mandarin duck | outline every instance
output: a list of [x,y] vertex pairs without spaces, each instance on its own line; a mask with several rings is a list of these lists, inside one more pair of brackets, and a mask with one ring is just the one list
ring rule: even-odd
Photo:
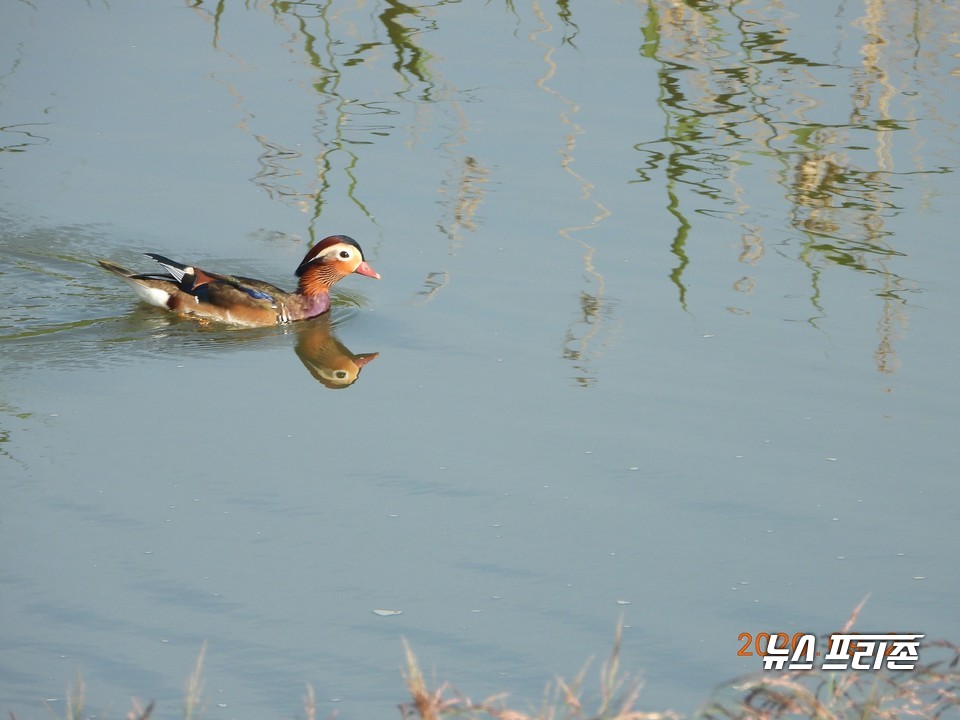
[[244,277],[223,275],[205,271],[153,253],[144,253],[164,266],[167,273],[137,274],[106,260],[97,261],[103,268],[121,277],[143,301],[185,316],[249,326],[284,324],[321,315],[330,309],[330,287],[352,272],[379,279],[380,275],[365,262],[359,244],[347,235],[334,235],[324,239],[308,251],[295,272],[299,279],[297,289],[290,294],[264,281]]

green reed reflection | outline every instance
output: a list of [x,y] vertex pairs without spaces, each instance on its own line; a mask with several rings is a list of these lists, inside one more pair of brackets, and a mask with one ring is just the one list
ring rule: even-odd
[[[805,3],[687,2],[651,0],[637,8],[637,51],[640,69],[654,74],[653,92],[637,101],[658,110],[660,119],[629,140],[637,156],[633,183],[656,187],[671,228],[668,240],[672,266],[665,269],[681,309],[689,313],[689,267],[697,260],[689,240],[714,221],[725,224],[713,236],[728,238],[739,229],[738,259],[746,268],[731,274],[727,287],[746,296],[761,284],[756,269],[769,259],[768,243],[785,244],[806,277],[806,322],[816,326],[827,312],[818,282],[825,267],[847,269],[879,278],[874,290],[880,314],[877,367],[888,372],[895,333],[888,331],[916,288],[897,272],[896,260],[908,252],[897,245],[890,221],[924,206],[909,194],[919,186],[927,198],[937,195],[937,176],[952,171],[943,165],[931,167],[923,152],[924,132],[949,128],[951,119],[940,116],[937,87],[915,88],[922,79],[943,74],[957,24],[957,10],[940,3],[869,0],[843,5],[813,19]],[[311,242],[333,193],[342,192],[365,221],[376,224],[376,201],[368,196],[363,174],[373,171],[371,150],[393,135],[406,132],[413,147],[431,126],[444,125],[448,135],[432,147],[450,164],[437,183],[442,211],[435,224],[454,255],[468,232],[475,232],[490,187],[503,183],[498,169],[471,146],[476,129],[468,104],[497,97],[448,80],[448,58],[434,49],[430,36],[444,31],[464,8],[459,2],[405,3],[394,0],[353,4],[265,1],[248,3],[241,12],[267,13],[288,35],[287,46],[310,70],[312,148],[297,147],[268,131],[250,131],[260,148],[253,182],[271,196],[308,214]],[[595,197],[593,182],[572,168],[585,125],[575,120],[583,106],[556,76],[561,63],[579,61],[583,31],[570,3],[505,2],[484,12],[507,11],[515,20],[513,48],[526,41],[538,46],[544,63],[526,78],[549,100],[562,103],[554,122],[564,133],[557,176],[580,186],[585,221],[559,228],[559,234],[583,247],[582,317],[591,327],[570,328],[564,340],[564,354],[579,363],[578,378],[590,377],[587,346],[603,323],[589,308],[605,308],[604,279],[595,266],[595,246],[584,239],[613,212]],[[190,6],[213,21],[213,46],[224,48],[226,4],[197,1]],[[448,266],[425,270],[424,297],[431,298],[452,280]],[[242,126],[252,125],[256,113],[248,109]],[[244,107],[243,93],[229,86],[240,107]],[[750,315],[746,308],[727,306],[731,313]]]
[[[254,137],[263,149],[257,160],[261,168],[251,180],[269,194],[310,214],[309,236],[313,243],[328,194],[338,184],[361,214],[371,222],[376,223],[368,202],[362,198],[359,170],[363,146],[376,143],[377,137],[391,134],[398,129],[394,120],[401,113],[394,105],[407,102],[407,96],[417,104],[437,101],[437,85],[429,67],[434,57],[416,41],[419,34],[428,29],[432,21],[425,17],[422,7],[387,1],[376,17],[384,36],[359,37],[351,14],[363,12],[362,3],[350,8],[330,3],[276,1],[250,4],[244,10],[269,11],[275,22],[289,32],[291,44],[316,74],[311,84],[317,103],[312,122],[317,151],[309,158],[278,139],[254,132]],[[399,84],[390,98],[373,100],[360,92],[348,90],[356,73],[386,50],[394,55],[392,66]],[[198,1],[190,4],[196,11],[213,20],[213,46],[222,50],[225,4]],[[242,93],[230,86],[231,94],[244,106]],[[304,168],[303,160],[312,160],[313,168]],[[246,111],[247,120],[256,116],[254,112]],[[346,180],[341,185],[336,179],[339,175]],[[309,186],[302,187],[305,178]]]
[[[449,160],[449,170],[438,186],[443,214],[435,225],[449,240],[451,254],[463,243],[463,233],[476,230],[479,209],[485,197],[490,168],[466,148],[471,122],[460,99],[461,91],[444,80],[434,67],[436,58],[421,42],[424,33],[438,29],[436,17],[430,11],[449,3],[423,6],[388,1],[367,10],[362,2],[350,7],[334,3],[276,2],[255,4],[253,9],[271,11],[275,22],[288,30],[292,44],[315,74],[311,86],[316,102],[312,125],[316,151],[310,156],[262,133],[253,134],[263,151],[257,159],[260,169],[252,180],[272,197],[310,213],[309,242],[327,233],[317,229],[331,194],[344,193],[367,221],[377,224],[370,202],[365,196],[361,179],[366,151],[402,129],[417,136],[424,132],[439,103],[450,126],[449,137],[438,145],[438,153]],[[379,60],[390,56],[394,85],[390,94],[371,97],[365,85],[375,74]],[[450,279],[447,269],[429,271],[424,282],[431,296]],[[214,12],[216,29],[222,24],[223,7],[219,4]],[[376,21],[361,32],[359,19]],[[447,279],[441,286],[431,279],[441,275]],[[220,43],[218,29],[214,44]]]
[[[813,323],[822,313],[817,285],[820,264],[838,265],[883,278],[876,290],[881,314],[877,367],[886,373],[893,367],[891,319],[901,313],[912,284],[891,269],[890,261],[906,253],[893,246],[889,221],[907,209],[900,175],[943,172],[926,168],[917,150],[922,144],[920,119],[937,117],[930,100],[909,90],[950,47],[948,23],[939,22],[954,12],[938,3],[864,2],[861,16],[845,16],[857,6],[839,8],[824,31],[838,34],[837,57],[859,56],[859,66],[833,58],[814,57],[794,47],[793,16],[779,3],[678,3],[655,0],[647,5],[640,55],[655,64],[659,88],[657,104],[664,117],[663,136],[635,144],[645,163],[636,170],[639,182],[648,183],[663,174],[668,209],[678,222],[672,250],[678,261],[670,275],[686,308],[684,272],[689,264],[686,240],[694,214],[716,216],[740,223],[744,229],[744,262],[754,265],[762,260],[771,224],[763,219],[779,212],[799,235],[798,259],[808,266]],[[771,197],[764,178],[773,178],[781,189],[780,197]]]
[[[554,28],[535,0],[531,6],[541,26],[530,34],[530,40],[544,50],[543,62],[546,70],[534,83],[538,89],[562,102],[563,108],[559,115],[560,122],[566,129],[563,146],[559,151],[563,171],[576,182],[580,189],[580,198],[585,202],[589,218],[584,224],[557,228],[557,232],[563,239],[575,241],[582,249],[584,288],[579,294],[579,317],[567,329],[563,343],[563,358],[572,362],[576,373],[574,379],[580,386],[587,387],[595,385],[597,372],[594,366],[592,344],[602,330],[610,305],[605,296],[605,281],[595,264],[596,246],[583,239],[582,233],[597,229],[611,214],[610,210],[594,197],[594,185],[574,169],[578,136],[585,134],[585,130],[574,118],[580,109],[580,105],[551,87],[551,82],[559,70],[555,56],[557,48],[547,40]],[[567,8],[562,8],[561,17],[566,25],[573,23]],[[569,38],[563,35],[560,45],[569,42]]]

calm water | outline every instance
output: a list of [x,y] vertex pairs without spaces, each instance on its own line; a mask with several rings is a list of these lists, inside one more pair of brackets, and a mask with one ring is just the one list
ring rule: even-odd
[[[165,717],[178,714],[184,681],[205,641],[205,718],[299,716],[306,682],[315,685],[321,716],[390,717],[404,697],[402,638],[407,638],[428,674],[476,698],[507,690],[520,710],[538,703],[545,683],[609,652],[618,618],[626,623],[622,666],[645,677],[644,709],[693,712],[718,684],[760,667],[757,658],[736,657],[740,632],[830,632],[869,594],[857,629],[960,640],[957,561],[960,257],[956,227],[960,157],[960,9],[934,0],[836,3],[828,15],[802,1],[726,3],[437,3],[418,7],[380,0],[364,3],[5,3],[0,11],[0,604],[0,709],[23,719],[65,713],[66,688],[82,670],[91,715],[121,717],[132,696],[157,700]],[[143,306],[95,261],[98,257],[148,270],[147,250],[292,287],[292,271],[310,244],[333,232],[355,236],[384,280],[345,279],[330,317],[286,329],[241,330],[183,322]]]

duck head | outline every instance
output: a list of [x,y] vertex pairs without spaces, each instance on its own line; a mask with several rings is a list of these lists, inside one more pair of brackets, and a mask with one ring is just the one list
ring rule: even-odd
[[299,287],[304,294],[315,294],[319,292],[329,291],[333,284],[350,274],[356,273],[377,279],[381,276],[364,261],[362,250],[356,241],[345,235],[335,235],[326,238],[309,250],[295,272],[296,276],[300,278]]

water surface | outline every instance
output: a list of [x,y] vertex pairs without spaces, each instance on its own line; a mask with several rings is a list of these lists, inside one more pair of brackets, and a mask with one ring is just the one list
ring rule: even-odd
[[[429,675],[477,698],[507,690],[520,710],[539,703],[544,683],[608,652],[618,619],[625,621],[623,668],[644,677],[643,709],[692,712],[720,682],[759,669],[759,659],[736,657],[740,632],[831,632],[869,595],[858,629],[959,639],[956,561],[958,344],[955,224],[960,12],[945,2],[844,2],[828,17],[800,2],[693,5],[658,1],[577,8],[564,3],[286,3],[44,6],[13,2],[0,12],[0,359],[2,363],[0,563],[0,698],[18,718],[64,713],[66,687],[81,669],[92,715],[118,716],[134,694],[174,713],[198,651],[206,643],[205,717],[297,715],[306,682],[315,685],[321,714],[388,715],[405,698],[401,668],[406,637]],[[198,325],[143,306],[95,261],[100,257],[148,271],[148,251],[293,287],[292,271],[311,244],[334,232],[355,236],[383,281],[353,277],[339,284],[331,316],[296,327],[249,330]]]

